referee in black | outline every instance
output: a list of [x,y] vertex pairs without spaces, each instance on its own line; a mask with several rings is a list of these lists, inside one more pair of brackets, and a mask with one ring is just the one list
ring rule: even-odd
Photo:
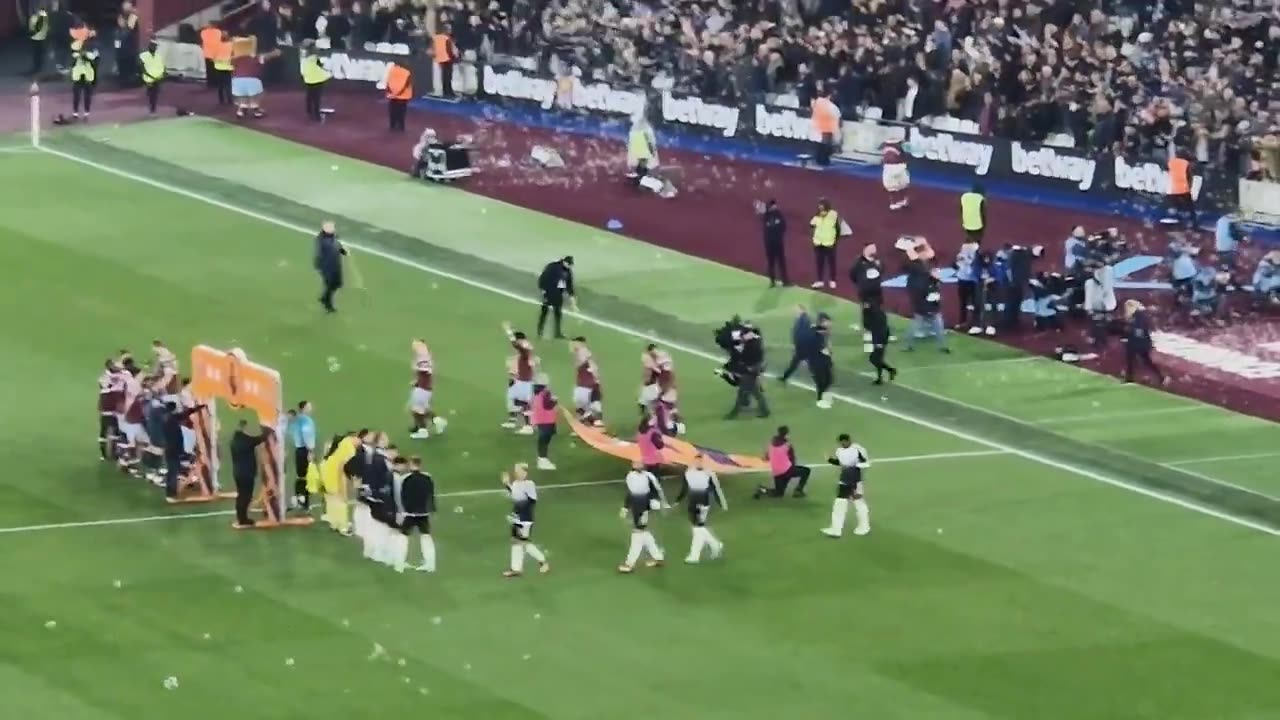
[[319,301],[327,313],[337,312],[333,302],[335,294],[343,285],[343,256],[347,255],[347,251],[337,238],[335,224],[331,221],[325,221],[316,237],[315,266],[321,277],[323,288]]
[[239,528],[251,527],[256,523],[247,515],[252,498],[258,465],[257,447],[267,440],[266,432],[261,432],[256,436],[247,433],[247,421],[242,419],[238,423],[230,443],[232,470],[237,492],[235,503],[236,523]]
[[542,295],[542,299],[537,328],[538,336],[542,338],[549,312],[554,314],[554,338],[563,340],[562,327],[562,317],[563,307],[566,297],[572,304],[575,300],[573,270],[574,260],[572,256],[566,256],[547,264],[538,279],[538,287]]

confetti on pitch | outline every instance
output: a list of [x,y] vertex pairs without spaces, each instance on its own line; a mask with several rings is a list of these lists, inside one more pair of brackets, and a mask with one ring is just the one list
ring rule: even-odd
[[464,507],[459,505],[454,507],[453,512],[457,514],[462,514],[464,511]]
[[236,585],[234,589],[235,594],[236,593],[243,593],[243,587],[240,585]]
[[440,625],[442,622],[442,617],[438,615],[431,617],[431,621],[433,625]]
[[350,623],[349,619],[343,618],[341,621],[342,626],[345,627],[350,627]]
[[522,656],[522,660],[526,661],[530,660],[532,656],[529,654],[525,654]]
[[169,676],[164,679],[163,683],[163,687],[167,690],[176,690],[179,686],[179,682],[177,676]]
[[534,613],[533,618],[536,620],[540,620],[541,618],[542,617],[540,613]]
[[123,587],[123,582],[118,579],[113,581],[113,587],[117,589],[119,589]]
[[333,171],[337,171],[339,168],[339,166],[337,165],[331,165],[331,170]]
[[434,282],[432,282],[431,287],[434,291],[439,289],[439,287],[438,283]]
[[407,663],[405,659],[401,658],[397,660],[397,662],[398,666],[403,667],[405,667]]
[[411,683],[411,679],[410,678],[406,676],[402,676],[402,680],[405,684],[409,684]]
[[374,643],[372,650],[367,659],[371,661],[379,659],[386,655],[386,649],[379,643]]
[[295,660],[291,657],[285,659],[284,663],[287,667],[291,667],[295,665]]
[[326,359],[328,369],[331,373],[335,373],[341,370],[341,365],[339,361],[336,357],[331,356]]
[[469,671],[473,668],[472,667],[470,663],[465,663],[463,667],[464,670]]
[[212,637],[210,633],[207,632],[203,634],[202,639],[206,640],[211,640]]
[[426,688],[421,688],[421,686],[418,690],[420,694],[425,696],[429,694],[429,690]]
[[44,627],[47,629],[54,629],[57,625],[56,621],[52,620],[45,621]]

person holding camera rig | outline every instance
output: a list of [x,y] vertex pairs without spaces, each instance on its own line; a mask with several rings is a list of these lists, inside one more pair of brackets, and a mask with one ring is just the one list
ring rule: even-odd
[[562,317],[564,301],[567,297],[572,307],[576,302],[573,275],[574,258],[569,255],[546,264],[538,279],[538,287],[542,295],[542,299],[537,326],[537,331],[539,338],[543,337],[549,312],[554,316],[554,338],[563,340],[562,327]]
[[727,382],[737,388],[734,406],[726,416],[726,419],[735,419],[740,411],[750,406],[754,398],[758,417],[765,418],[771,414],[759,382],[765,366],[764,362],[765,358],[763,340],[757,329],[749,322],[741,322],[737,329],[730,329],[728,338],[717,337],[718,342],[722,339],[727,339],[730,357],[726,365],[717,373]]

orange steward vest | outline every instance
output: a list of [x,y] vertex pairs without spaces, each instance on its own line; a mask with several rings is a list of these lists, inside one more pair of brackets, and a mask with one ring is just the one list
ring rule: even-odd
[[812,120],[815,131],[819,134],[836,134],[838,127],[838,120],[834,105],[831,101],[824,98],[818,98],[812,104]]
[[1186,159],[1175,156],[1168,161],[1168,170],[1170,178],[1169,191],[1170,195],[1183,195],[1190,194],[1191,191],[1188,178],[1189,172],[1189,163]]
[[386,97],[391,100],[410,100],[412,96],[412,82],[409,70],[399,65],[394,65],[389,68],[387,76]]
[[207,60],[212,60],[216,58],[221,42],[221,31],[215,27],[207,26],[201,30],[200,35],[202,51],[203,57]]
[[450,52],[451,37],[445,33],[437,33],[432,37],[433,53],[433,59],[436,64],[442,64],[452,62],[453,58]]

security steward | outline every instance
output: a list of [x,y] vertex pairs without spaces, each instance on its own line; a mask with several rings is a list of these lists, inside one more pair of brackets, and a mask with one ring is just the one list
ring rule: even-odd
[[158,46],[155,40],[151,40],[145,51],[139,55],[142,77],[148,105],[149,114],[156,115],[161,85],[165,77],[166,69],[164,61],[158,52]]
[[1199,224],[1192,191],[1194,181],[1192,164],[1188,159],[1184,151],[1178,150],[1168,161],[1169,188],[1168,199],[1170,207],[1179,219],[1183,222],[1186,229],[1195,229]]
[[732,351],[728,370],[734,375],[737,381],[735,403],[725,419],[736,419],[740,411],[750,406],[753,399],[756,405],[758,418],[766,418],[770,416],[770,411],[760,383],[760,376],[764,373],[765,357],[763,340],[755,326],[744,324],[739,341]]
[[30,40],[31,64],[29,75],[36,77],[43,71],[48,51],[47,42],[50,30],[50,19],[47,11],[42,8],[30,15],[27,28]]
[[200,41],[206,76],[206,89],[216,89],[215,62],[222,39],[222,33],[216,20],[211,20],[199,33]]
[[822,197],[818,204],[818,213],[809,221],[813,231],[812,240],[815,260],[816,278],[811,287],[820,289],[824,284],[824,275],[826,279],[826,287],[836,288],[836,248],[840,227],[840,218],[827,199]]
[[329,72],[322,65],[320,56],[315,51],[314,40],[305,40],[302,46],[303,56],[301,68],[301,74],[305,87],[305,109],[308,119],[314,122],[319,122],[323,121],[322,106],[322,98],[324,89],[331,76]]
[[769,199],[765,205],[761,215],[764,246],[770,288],[776,287],[779,282],[784,286],[790,285],[788,275],[785,252],[785,237],[787,226],[786,220],[779,208],[775,199]]
[[432,56],[440,78],[440,96],[450,98],[454,96],[453,83],[453,69],[459,54],[451,33],[451,25],[446,23],[432,38]]
[[873,243],[865,246],[862,253],[851,269],[849,274],[861,308],[861,324],[864,330],[863,344],[871,343],[872,316],[883,309],[883,264],[878,258],[877,246]]
[[960,201],[962,228],[968,242],[981,243],[986,225],[986,206],[983,186],[979,183],[974,183],[970,191],[962,194]]
[[162,426],[163,449],[166,466],[165,485],[166,502],[178,502],[179,480],[184,459],[184,451],[183,430],[186,419],[203,407],[199,405],[180,410],[177,402],[166,402]]
[[232,470],[237,492],[235,503],[236,528],[254,527],[254,522],[247,513],[252,500],[258,465],[257,447],[267,440],[266,432],[262,432],[255,436],[247,433],[247,421],[242,419],[238,422],[236,430],[230,442],[230,451],[232,463]]
[[336,292],[343,287],[343,256],[347,255],[346,249],[337,238],[335,223],[326,220],[316,238],[315,267],[321,276],[323,289],[319,302],[328,314],[337,312],[333,302]]
[[408,105],[413,95],[412,76],[405,60],[398,60],[388,67],[386,79],[386,98],[388,103],[389,123],[389,129],[393,132],[404,132]]
[[96,73],[98,54],[96,49],[92,49],[84,43],[78,41],[72,44],[72,63],[70,75],[72,81],[73,119],[81,119],[81,111],[83,107],[83,119],[88,120],[92,106],[93,94],[97,77]]
[[562,315],[564,302],[567,298],[573,306],[576,302],[573,274],[574,258],[570,255],[546,264],[538,280],[538,288],[542,295],[542,299],[537,326],[538,336],[542,338],[548,315],[552,314],[554,318],[554,338],[563,340],[562,327]]
[[214,83],[217,93],[219,106],[231,105],[233,101],[231,89],[231,82],[234,68],[232,63],[233,45],[230,34],[223,30],[220,35],[220,41],[214,50],[213,63]]
[[1146,309],[1139,301],[1131,299],[1125,302],[1124,310],[1127,319],[1125,345],[1126,358],[1124,382],[1133,383],[1138,361],[1152,373],[1160,384],[1165,385],[1169,384],[1169,379],[1155,363],[1151,356],[1153,345],[1151,336],[1152,324]]

